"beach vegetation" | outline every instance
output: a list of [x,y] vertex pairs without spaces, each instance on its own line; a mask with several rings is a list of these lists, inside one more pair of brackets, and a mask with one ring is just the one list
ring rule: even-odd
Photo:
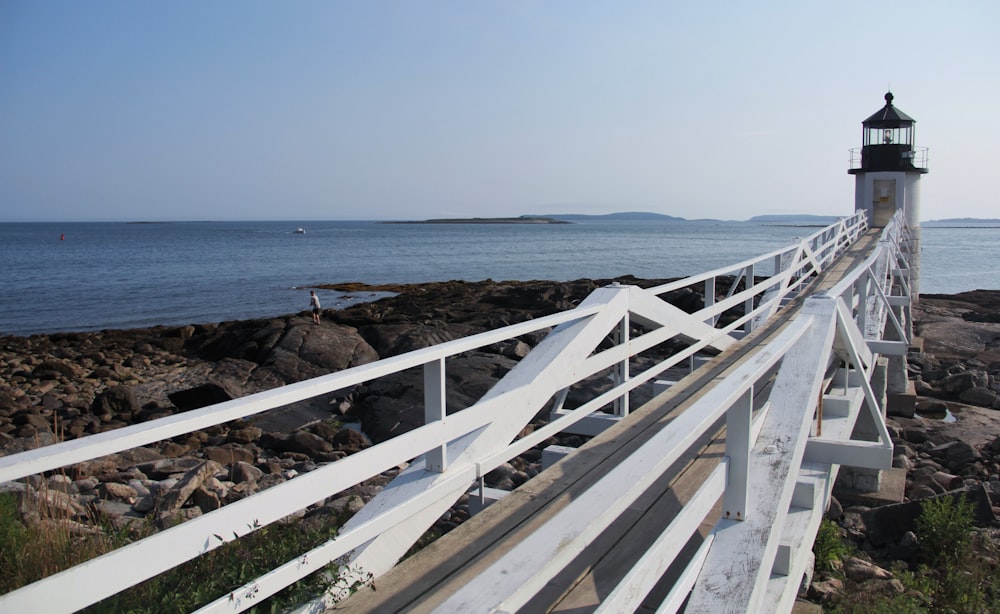
[[[211,551],[82,610],[91,613],[143,613],[189,612],[228,594],[235,598],[234,592],[276,567],[303,557],[304,553],[334,537],[344,519],[334,513],[318,518],[286,523],[281,522],[259,528],[239,538],[220,545]],[[87,524],[70,522],[66,512],[42,508],[41,517],[27,522],[21,512],[20,493],[0,493],[0,569],[0,594],[6,593],[126,545],[155,531],[151,524],[118,529],[105,519],[94,517]],[[252,612],[279,612],[314,598],[336,587],[335,595],[344,596],[363,586],[373,586],[371,575],[353,573],[350,587],[336,584],[341,565],[334,562],[318,568],[306,577],[253,607]],[[243,590],[243,597],[254,599],[253,588]],[[92,530],[81,530],[85,525]]]
[[841,536],[841,529],[836,523],[829,520],[822,520],[813,547],[815,570],[823,572],[832,572],[839,568],[839,562],[850,553],[850,549]]
[[963,497],[939,497],[922,501],[920,515],[914,525],[918,543],[918,554],[914,562],[896,561],[890,568],[897,583],[895,590],[872,590],[866,583],[848,588],[828,611],[840,614],[900,613],[905,614],[931,613],[976,614],[987,612],[1000,612],[1000,582],[997,577],[995,545],[974,528],[972,504]]

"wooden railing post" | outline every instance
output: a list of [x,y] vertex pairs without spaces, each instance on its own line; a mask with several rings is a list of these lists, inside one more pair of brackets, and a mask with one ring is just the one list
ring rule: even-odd
[[[446,416],[445,358],[442,357],[424,364],[424,414],[425,424],[437,421],[443,421]],[[444,472],[447,467],[447,444],[443,442],[438,446],[427,451],[425,458],[427,471]]]
[[[620,322],[614,336],[616,345],[628,345],[630,338],[630,332],[629,330],[630,322],[628,313],[627,312]],[[614,385],[618,386],[627,382],[630,376],[629,369],[629,358],[627,357],[614,366]],[[614,415],[622,417],[628,416],[629,411],[629,393],[627,390],[620,396],[615,398],[614,403]]]
[[748,473],[751,445],[751,428],[753,397],[752,385],[730,408],[726,414],[726,455],[728,459],[728,478],[723,500],[723,519],[743,521],[745,519],[749,494]]
[[[749,291],[755,284],[755,263],[751,263],[745,270],[745,288]],[[754,297],[751,295],[745,302],[745,313],[749,314],[754,310]],[[744,332],[747,334],[752,333],[754,320],[753,318],[749,318],[744,324]]]
[[[715,304],[716,286],[716,280],[714,276],[705,280],[704,285],[704,306],[706,309]],[[710,318],[705,320],[706,324],[714,327],[718,318],[714,315]]]

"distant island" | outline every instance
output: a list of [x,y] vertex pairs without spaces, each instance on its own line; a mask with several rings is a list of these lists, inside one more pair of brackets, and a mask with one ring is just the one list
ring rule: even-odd
[[564,220],[541,216],[522,216],[518,217],[480,218],[449,218],[431,219],[419,221],[392,221],[380,222],[386,224],[567,224],[572,222]]
[[[377,223],[388,224],[570,224],[580,222],[621,221],[700,222],[717,222],[721,220],[703,219],[692,219],[650,212],[618,212],[606,214],[589,214],[567,213],[531,214],[513,217],[438,218],[423,220],[401,221],[382,221]],[[850,212],[842,216],[803,214],[779,214],[757,215],[750,218],[745,222],[757,224],[816,227],[829,225],[844,217],[848,217]],[[934,226],[945,226],[992,227],[1000,226],[1000,219],[960,218],[923,221],[921,225]]]
[[652,220],[667,221],[688,221],[684,218],[649,212],[620,212],[616,213],[594,215],[586,214],[566,214],[524,215],[517,217],[475,218],[443,218],[408,221],[385,221],[379,223],[390,224],[568,224],[580,221],[613,221],[617,220],[634,221]]
[[618,212],[617,213],[590,215],[592,214],[546,214],[540,217],[550,218],[559,220],[574,221],[626,220],[631,221],[656,220],[665,221],[687,221],[685,218],[650,212]]
[[805,225],[826,226],[837,221],[841,216],[812,215],[806,214],[789,214],[787,215],[760,215],[751,217],[748,221],[755,223],[771,224],[794,225]]
[[948,218],[944,219],[923,221],[920,225],[929,226],[968,227],[993,227],[1000,226],[1000,219],[992,218],[987,219],[981,218]]

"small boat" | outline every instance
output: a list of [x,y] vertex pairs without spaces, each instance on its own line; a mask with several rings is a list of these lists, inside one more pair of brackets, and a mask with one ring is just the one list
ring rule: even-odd
[[305,229],[301,227],[299,227],[293,232],[296,234],[305,234]]

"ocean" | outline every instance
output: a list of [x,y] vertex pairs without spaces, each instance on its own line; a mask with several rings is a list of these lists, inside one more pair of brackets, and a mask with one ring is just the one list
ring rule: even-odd
[[[100,223],[0,223],[0,335],[15,335],[189,324],[276,316],[307,310],[310,286],[356,281],[368,283],[418,283],[449,280],[563,280],[631,275],[646,278],[682,277],[731,264],[771,251],[819,229],[747,222],[589,221],[556,225],[436,225],[365,222],[260,222]],[[953,293],[979,288],[1000,289],[1000,227],[949,228],[923,227],[922,293]],[[324,308],[335,308],[373,299],[379,295],[319,290]]]

